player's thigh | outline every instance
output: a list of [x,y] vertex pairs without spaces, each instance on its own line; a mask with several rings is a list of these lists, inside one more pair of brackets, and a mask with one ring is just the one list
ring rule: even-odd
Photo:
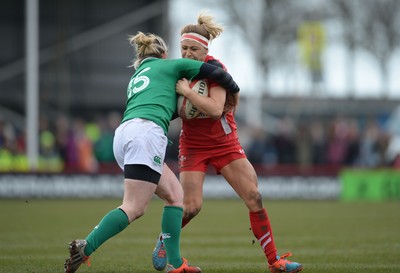
[[124,193],[123,202],[120,208],[124,210],[128,217],[130,222],[139,217],[143,215],[149,204],[155,192],[157,185],[146,181],[131,179],[124,179]]
[[258,192],[258,186],[257,175],[253,167],[247,158],[242,158],[233,161],[221,169],[221,173],[230,185],[241,198],[245,201],[254,197],[252,196]]

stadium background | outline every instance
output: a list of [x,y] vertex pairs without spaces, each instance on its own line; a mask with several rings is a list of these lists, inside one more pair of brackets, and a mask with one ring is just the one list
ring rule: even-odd
[[[176,32],[183,23],[176,19],[183,15],[184,3],[196,13],[205,6],[228,26],[223,36],[215,41],[216,48],[226,38],[225,51],[237,54],[238,66],[254,72],[256,78],[243,78],[231,58],[223,59],[242,88],[241,103],[236,116],[242,143],[250,160],[257,169],[263,194],[272,198],[323,198],[336,199],[343,198],[343,189],[350,187],[349,198],[374,199],[400,199],[399,175],[396,169],[400,168],[399,151],[400,118],[396,111],[400,104],[400,86],[396,83],[399,55],[399,25],[400,9],[397,1],[367,2],[333,0],[323,5],[310,0],[308,5],[299,5],[289,1],[254,1],[255,6],[260,7],[262,12],[253,15],[253,20],[242,20],[246,12],[255,12],[243,7],[240,1],[221,1],[211,9],[207,0],[201,3],[176,1],[139,1],[117,0],[118,4],[108,1],[60,1],[38,0],[38,85],[37,141],[29,146],[29,88],[26,53],[29,47],[26,22],[29,11],[24,0],[7,0],[0,3],[0,18],[3,40],[0,46],[0,191],[1,197],[29,196],[47,197],[64,196],[76,196],[79,189],[69,193],[63,185],[84,180],[90,186],[100,179],[105,187],[96,196],[119,196],[122,190],[109,191],[120,177],[111,149],[113,131],[118,124],[124,107],[126,84],[133,71],[128,67],[135,54],[126,39],[128,35],[139,31],[159,33],[171,44],[172,57],[177,57]],[[334,66],[328,50],[329,45],[340,43],[349,61],[346,66],[346,80],[339,95],[335,94],[328,78],[329,70],[339,73],[344,68]],[[357,75],[372,68],[356,65],[359,58],[366,59],[378,76],[378,85],[360,91]],[[235,196],[211,169],[206,184],[212,197]],[[179,133],[179,119],[172,123],[169,138],[175,143],[168,148],[167,162],[176,170],[177,141]],[[239,36],[241,45],[247,42],[254,47],[234,48]],[[283,80],[276,75],[281,75],[289,83],[278,86],[275,82]],[[369,181],[371,173],[379,178]],[[372,77],[370,72],[365,74],[364,79]],[[295,79],[304,84],[292,84]],[[29,148],[34,151],[33,156],[28,153]],[[217,184],[221,191],[214,191]],[[250,56],[256,56],[255,62]]]
[[[132,73],[130,62],[134,56],[126,38],[137,31],[154,32],[164,37],[171,46],[171,57],[179,58],[178,33],[181,25],[195,21],[195,15],[205,7],[227,26],[222,36],[213,42],[211,52],[225,63],[241,87],[241,102],[236,116],[242,143],[258,172],[260,190],[273,225],[275,241],[281,254],[290,250],[308,273],[400,272],[400,231],[399,201],[400,197],[400,89],[398,73],[399,62],[400,0],[302,0],[228,0],[115,0],[1,0],[0,8],[0,273],[40,272],[59,273],[67,255],[67,242],[85,235],[110,208],[119,206],[122,194],[122,174],[115,164],[111,150],[113,131],[119,123],[124,106],[126,85]],[[206,199],[201,213],[182,232],[182,254],[208,273],[267,272],[265,260],[249,228],[247,209],[223,179],[210,171],[203,186]],[[79,272],[155,272],[149,259],[158,233],[163,202],[155,198],[144,216],[93,255],[91,268],[82,267]],[[178,119],[172,123],[169,137],[175,143],[168,148],[168,163],[176,170],[177,140],[180,126]],[[27,69],[27,52],[33,50],[38,69]],[[37,44],[27,38],[26,31],[37,26],[39,33]],[[27,20],[35,9],[27,6],[38,4],[38,25]],[[38,104],[30,95],[37,92]],[[35,84],[36,72],[40,80]]]

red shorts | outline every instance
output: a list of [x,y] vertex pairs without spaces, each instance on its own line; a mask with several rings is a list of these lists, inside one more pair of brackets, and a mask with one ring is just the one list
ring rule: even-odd
[[195,171],[206,172],[208,165],[212,165],[215,169],[218,175],[220,172],[220,170],[234,160],[242,158],[246,158],[246,154],[239,142],[235,145],[220,147],[214,147],[210,149],[189,149],[181,148],[179,154],[179,172],[188,171]]

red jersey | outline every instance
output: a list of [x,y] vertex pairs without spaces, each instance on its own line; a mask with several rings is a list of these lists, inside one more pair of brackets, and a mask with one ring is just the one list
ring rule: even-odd
[[[180,139],[180,150],[193,149],[209,149],[222,148],[225,146],[232,146],[233,143],[238,143],[237,126],[232,112],[222,115],[220,119],[214,120],[203,114],[201,114],[196,118],[189,120],[182,120],[182,129]],[[219,65],[226,71],[225,66],[218,60],[211,56],[207,55],[205,62]],[[208,82],[209,90],[208,96],[210,96],[211,91],[211,87],[218,85],[214,82]]]

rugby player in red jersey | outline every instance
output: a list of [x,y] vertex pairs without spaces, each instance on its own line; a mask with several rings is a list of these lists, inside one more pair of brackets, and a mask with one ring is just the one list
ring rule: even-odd
[[[238,102],[238,93],[234,94],[226,90],[214,82],[208,82],[209,87],[208,98],[191,91],[188,80],[180,80],[177,85],[177,92],[187,97],[191,102],[202,114],[195,118],[188,120],[182,119],[182,128],[179,146],[179,163],[180,179],[184,192],[184,214],[182,222],[182,227],[186,226],[201,210],[203,199],[203,185],[208,165],[212,165],[218,174],[222,175],[243,201],[249,210],[249,217],[251,228],[265,255],[271,272],[300,272],[303,268],[301,264],[287,260],[291,253],[287,253],[279,256],[274,241],[271,225],[266,210],[263,206],[262,197],[258,190],[258,179],[254,168],[247,158],[238,138],[237,127],[234,117],[234,112]],[[221,62],[208,54],[208,48],[211,41],[220,35],[223,30],[222,26],[214,22],[213,17],[202,13],[198,17],[198,23],[186,25],[181,31],[181,53],[182,57],[209,63],[227,69]],[[166,261],[163,243],[160,237],[153,252],[153,266],[160,271],[165,267]]]

